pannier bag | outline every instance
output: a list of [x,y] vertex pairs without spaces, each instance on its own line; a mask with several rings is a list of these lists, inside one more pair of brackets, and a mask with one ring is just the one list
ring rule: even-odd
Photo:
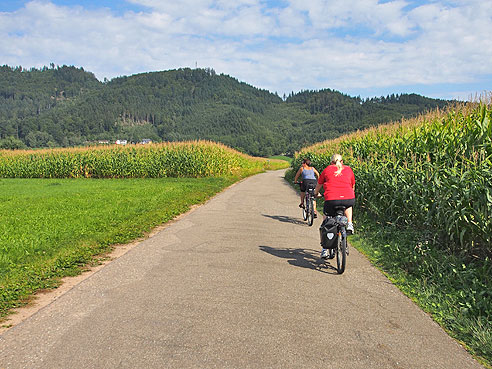
[[327,217],[323,222],[320,227],[320,232],[321,246],[326,249],[336,248],[337,244],[338,235],[337,230],[337,224],[335,219],[331,217]]

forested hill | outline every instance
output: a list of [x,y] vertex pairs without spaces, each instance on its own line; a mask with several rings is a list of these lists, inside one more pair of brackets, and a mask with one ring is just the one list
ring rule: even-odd
[[414,115],[429,109],[445,106],[449,101],[432,99],[417,95],[395,95],[364,100],[327,89],[319,91],[303,91],[291,94],[283,100],[278,95],[251,86],[227,75],[218,75],[211,69],[184,69],[146,73],[99,82],[92,73],[74,67],[51,65],[49,68],[25,70],[6,66],[0,67],[0,147],[40,147],[81,145],[90,141],[123,139],[138,142],[145,138],[157,141],[168,141],[206,139],[224,143],[247,153],[260,156],[292,152],[305,145],[336,137],[343,133]]

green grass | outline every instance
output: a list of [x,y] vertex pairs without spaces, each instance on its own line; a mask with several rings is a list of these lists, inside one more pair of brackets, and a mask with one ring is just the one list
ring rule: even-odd
[[492,368],[492,295],[490,291],[492,270],[491,260],[471,260],[466,254],[458,255],[449,251],[437,250],[422,240],[426,238],[423,234],[424,230],[417,230],[413,227],[406,228],[392,224],[379,224],[373,217],[365,216],[360,209],[355,209],[357,233],[349,241],[370,259],[370,261],[384,272],[392,282],[429,314],[453,337],[463,344],[487,368]]
[[188,210],[192,204],[201,203],[238,179],[230,177],[214,177],[210,178],[120,179],[0,179],[0,317],[4,316],[13,308],[25,304],[36,290],[56,287],[61,277],[80,273],[81,267],[93,261],[95,256],[110,250],[112,244],[124,243],[142,236],[156,226],[167,221]]
[[282,160],[286,161],[290,164],[289,165],[292,163],[293,159],[294,158],[282,155],[275,155],[277,156],[272,156],[267,159]]

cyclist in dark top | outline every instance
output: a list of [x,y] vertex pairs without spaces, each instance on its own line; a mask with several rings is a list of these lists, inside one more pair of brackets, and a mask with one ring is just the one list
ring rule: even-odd
[[[317,170],[313,167],[311,167],[311,161],[305,157],[302,162],[301,166],[295,175],[294,182],[296,182],[301,175],[302,181],[300,185],[300,195],[301,201],[299,205],[300,208],[304,208],[305,193],[307,186],[315,187],[317,183],[317,178],[319,178],[319,174]],[[314,209],[314,216],[317,217],[316,209]]]

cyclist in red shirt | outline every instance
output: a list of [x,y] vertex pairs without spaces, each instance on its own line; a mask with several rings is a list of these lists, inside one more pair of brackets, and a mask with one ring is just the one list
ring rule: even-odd
[[355,203],[355,177],[351,168],[343,164],[342,156],[339,154],[334,154],[331,158],[331,164],[324,169],[318,179],[318,183],[315,190],[315,195],[317,196],[322,186],[324,189],[324,197],[325,201],[324,206],[324,213],[333,216],[335,215],[335,206],[342,206],[340,205],[346,206],[345,215],[348,219],[347,232],[353,233],[354,229],[352,221],[353,211],[353,207]]

